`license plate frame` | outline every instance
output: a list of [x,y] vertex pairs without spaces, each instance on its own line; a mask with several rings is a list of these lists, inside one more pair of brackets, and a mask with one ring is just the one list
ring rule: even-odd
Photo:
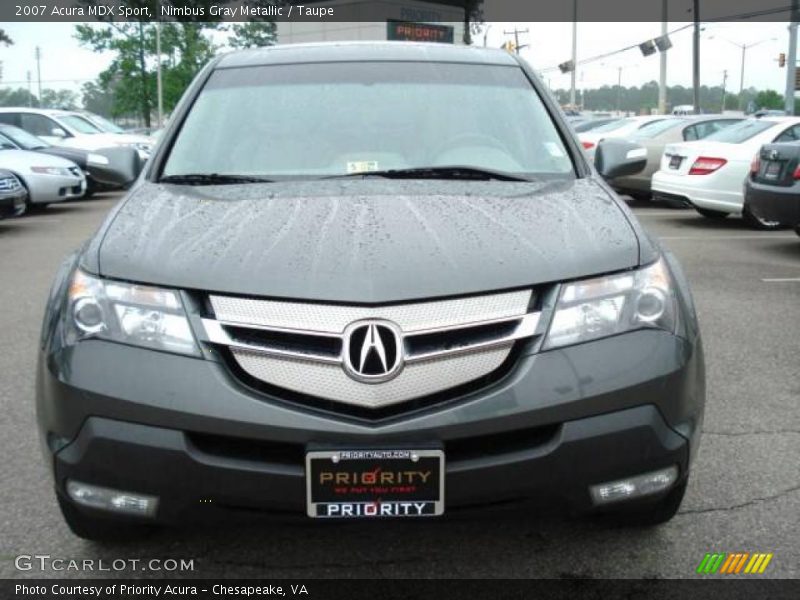
[[307,514],[310,518],[335,519],[412,518],[441,516],[444,512],[445,490],[445,456],[442,448],[406,449],[358,449],[310,449],[306,452],[305,473]]
[[684,157],[679,155],[670,155],[669,168],[675,170],[679,169],[682,163]]
[[778,161],[767,161],[764,169],[764,173],[763,177],[766,179],[778,179],[782,170],[782,162]]

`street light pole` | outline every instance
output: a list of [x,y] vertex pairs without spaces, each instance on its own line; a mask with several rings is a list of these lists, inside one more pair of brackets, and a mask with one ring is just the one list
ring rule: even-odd
[[576,81],[577,59],[577,0],[573,0],[573,17],[572,40],[572,65],[571,78],[570,103],[574,109],[576,105]]
[[[663,50],[660,54],[659,94],[658,99],[658,108],[660,114],[666,114],[667,96],[666,82],[667,64],[667,52]],[[668,11],[667,0],[662,0],[662,16],[661,31],[662,37],[666,37],[668,25]]]
[[786,65],[785,108],[786,113],[790,115],[794,115],[795,110],[795,98],[794,100],[796,81],[798,23],[800,20],[800,9],[798,0],[793,0],[792,5],[792,21],[789,27],[789,45]]
[[694,22],[693,45],[693,102],[695,114],[700,114],[700,100],[699,96],[700,90],[700,27],[699,0],[693,0],[693,14]]
[[40,107],[42,104],[42,99],[41,76],[40,62],[41,60],[41,51],[39,46],[35,46],[35,57],[37,65],[37,78],[38,96]]
[[156,33],[157,75],[157,117],[158,127],[161,128],[163,124],[163,89],[162,78],[161,55],[161,22],[159,18],[156,23]]

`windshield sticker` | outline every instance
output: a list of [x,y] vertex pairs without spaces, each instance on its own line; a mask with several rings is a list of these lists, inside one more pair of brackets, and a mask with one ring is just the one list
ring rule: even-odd
[[545,142],[544,144],[549,153],[553,157],[560,158],[565,156],[563,151],[556,143],[552,142]]
[[378,170],[378,161],[347,161],[347,173],[354,173],[374,171]]

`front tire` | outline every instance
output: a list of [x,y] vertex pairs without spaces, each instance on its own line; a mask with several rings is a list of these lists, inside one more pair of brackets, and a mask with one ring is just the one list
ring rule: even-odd
[[706,209],[699,208],[695,208],[697,212],[704,217],[710,219],[719,220],[727,218],[730,214],[726,212]]
[[768,221],[754,215],[746,205],[743,211],[742,216],[746,224],[753,229],[769,231],[784,229],[786,225],[778,221]]
[[117,519],[113,517],[100,517],[84,513],[58,493],[57,498],[60,510],[65,521],[72,533],[83,539],[98,542],[119,542],[143,539],[153,532],[153,526]]

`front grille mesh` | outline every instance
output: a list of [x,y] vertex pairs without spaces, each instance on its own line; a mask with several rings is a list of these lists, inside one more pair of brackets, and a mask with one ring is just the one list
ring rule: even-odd
[[334,401],[366,408],[378,408],[407,400],[426,396],[479,379],[500,367],[507,357],[511,348],[509,344],[490,350],[408,364],[396,378],[380,384],[364,384],[350,378],[339,365],[273,357],[244,350],[231,349],[232,355],[242,369],[254,378],[288,390]]

